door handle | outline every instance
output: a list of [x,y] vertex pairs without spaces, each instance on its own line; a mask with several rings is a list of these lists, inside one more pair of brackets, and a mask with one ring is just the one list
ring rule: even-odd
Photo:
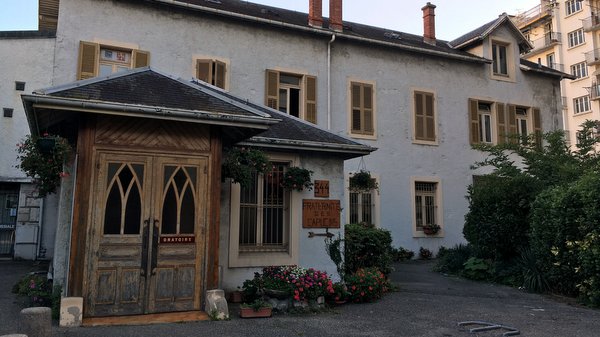
[[151,275],[155,275],[156,274],[157,262],[158,253],[159,231],[159,221],[156,219],[154,219],[153,226],[154,226],[153,230],[152,245],[152,250],[151,271]]
[[148,240],[149,232],[149,225],[150,219],[148,219],[143,222],[144,223],[142,239],[142,254],[140,270],[140,274],[142,277],[146,277],[146,274],[148,266],[148,248],[149,244]]

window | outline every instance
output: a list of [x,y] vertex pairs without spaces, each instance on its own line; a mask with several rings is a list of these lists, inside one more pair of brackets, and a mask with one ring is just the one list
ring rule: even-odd
[[349,194],[349,207],[348,222],[353,224],[362,223],[372,225],[378,225],[377,206],[379,203],[379,195],[377,190],[365,191],[357,191],[353,190],[353,187],[350,183]]
[[435,117],[434,97],[433,93],[414,91],[414,140],[429,142],[436,142],[436,128]]
[[96,77],[97,76],[106,76],[119,71],[134,68],[144,67],[149,65],[149,52],[130,48],[123,48],[112,46],[99,45],[99,43],[80,41],[78,68],[77,78],[78,80]]
[[350,85],[351,108],[350,125],[350,134],[357,136],[375,136],[374,115],[374,109],[373,105],[374,99],[374,89],[372,84],[355,82],[351,82]]
[[586,62],[582,62],[572,65],[571,66],[571,74],[577,78],[587,77],[588,75]]
[[493,71],[494,75],[509,76],[508,68],[508,64],[507,53],[508,45],[500,44],[496,42],[492,42],[492,59]]
[[292,166],[293,160],[284,156],[271,157],[273,170],[267,174],[255,174],[252,183],[248,186],[242,186],[236,183],[231,185],[231,204],[229,261],[230,267],[263,266],[274,264],[297,264],[297,232],[292,225],[292,192],[283,188],[280,183],[283,176],[288,167]]
[[529,133],[528,124],[528,119],[527,108],[523,107],[517,107],[515,108],[516,120],[517,134],[522,143],[525,144]]
[[226,78],[227,74],[226,71],[227,67],[226,63],[218,60],[212,59],[198,59],[196,62],[196,77],[200,80],[222,89],[226,89]]
[[272,70],[267,70],[266,77],[266,95],[265,104],[269,107],[299,118],[303,119],[315,124],[317,123],[317,96],[316,77],[313,76],[288,73]]
[[417,236],[424,235],[423,230],[423,226],[426,225],[436,224],[443,228],[443,221],[441,199],[441,181],[439,178],[431,177],[413,177],[411,181],[413,200],[413,233]]
[[549,53],[551,54],[546,55],[546,63],[549,68],[560,70],[556,68],[557,67],[555,63],[555,54],[553,53]]
[[10,108],[3,108],[3,116],[7,118],[11,118],[13,117],[13,113],[14,109]]
[[582,10],[582,0],[567,0],[565,4],[566,11],[566,15],[570,15],[574,13]]
[[581,113],[585,112],[590,111],[590,107],[589,96],[585,95],[587,96],[584,96],[578,97],[573,100],[574,104],[574,110],[575,114]]
[[583,44],[585,42],[584,31],[583,29],[578,29],[578,30],[568,33],[568,46],[569,48]]
[[480,142],[485,143],[492,143],[492,122],[491,103],[479,103],[478,106],[479,134],[479,138]]

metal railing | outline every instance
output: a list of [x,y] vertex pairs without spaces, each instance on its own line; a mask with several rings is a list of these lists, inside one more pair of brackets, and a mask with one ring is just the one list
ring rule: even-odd
[[583,20],[582,20],[584,31],[589,31],[600,28],[600,16],[597,14],[591,14],[593,15]]
[[600,84],[593,82],[591,87],[590,90],[590,99],[594,100],[599,99],[600,99]]
[[555,70],[559,71],[564,72],[564,66],[563,64],[555,63],[551,63],[547,65],[549,66],[548,67]]
[[541,0],[539,5],[537,5],[530,9],[526,11],[516,14],[512,19],[515,25],[520,28],[543,17],[551,14],[551,6],[552,0]]
[[530,41],[534,48],[534,50],[548,47],[554,44],[562,42],[561,41],[561,33],[557,32],[546,32],[543,37],[537,39],[532,41]]
[[600,63],[600,49],[596,49],[585,53],[585,58],[588,65]]

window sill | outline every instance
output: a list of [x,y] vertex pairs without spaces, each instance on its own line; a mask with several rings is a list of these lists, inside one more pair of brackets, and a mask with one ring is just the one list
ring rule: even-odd
[[594,112],[592,110],[588,110],[590,111],[587,111],[576,113],[573,114],[574,117],[579,117],[588,115]]
[[569,51],[576,48],[586,45],[586,44],[585,40],[583,43],[573,46],[567,48],[567,51]]
[[349,137],[359,139],[373,140],[377,140],[377,136],[376,135],[358,134],[350,132],[349,133]]
[[491,79],[500,81],[507,82],[516,83],[516,81],[512,75],[508,75],[508,76],[496,74],[492,73],[491,78]]
[[439,146],[439,142],[437,140],[433,141],[429,141],[423,140],[414,139],[413,138],[412,143],[416,145],[434,146]]
[[581,9],[579,10],[569,14],[566,14],[564,18],[567,19],[565,18],[569,18],[583,12],[583,9]]
[[229,268],[244,267],[262,267],[274,265],[289,265],[298,264],[297,256],[292,256],[289,252],[239,252],[233,257],[230,252],[229,261]]
[[443,229],[439,229],[441,230],[437,233],[432,235],[428,235],[426,234],[422,231],[413,231],[413,238],[444,238],[444,231]]
[[583,80],[589,79],[589,75],[588,75],[584,77],[575,78],[577,79],[571,80],[571,82],[569,83],[574,83],[579,82]]

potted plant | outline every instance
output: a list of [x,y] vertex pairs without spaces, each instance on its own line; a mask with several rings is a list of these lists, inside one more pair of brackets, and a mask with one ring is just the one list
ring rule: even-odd
[[268,157],[261,151],[256,149],[232,147],[228,150],[223,161],[222,168],[222,178],[231,178],[234,183],[238,183],[244,187],[249,186],[254,178],[255,173],[261,174],[267,172],[270,168]]
[[434,235],[438,233],[440,229],[440,226],[436,224],[426,224],[422,226],[424,234],[429,235]]
[[[18,144],[17,150],[18,154],[17,158],[20,163],[16,166],[21,169],[25,174],[33,179],[38,188],[38,196],[42,197],[55,192],[61,181],[61,178],[70,175],[64,171],[64,165],[73,151],[67,140],[61,137],[45,133],[41,136],[34,136],[30,135],[26,136],[22,143]],[[54,144],[47,144],[47,141]]]
[[271,317],[272,313],[272,306],[268,303],[261,299],[257,299],[250,303],[245,303],[241,304],[240,309],[240,317],[245,318],[256,318]]
[[239,303],[243,302],[243,292],[241,288],[239,286],[236,290],[232,291],[229,295],[230,301],[233,303]]
[[367,192],[376,189],[378,189],[378,185],[375,179],[371,175],[369,171],[363,170],[359,170],[361,171],[355,173],[350,176],[349,181],[349,187],[351,191],[358,192]]
[[332,299],[335,304],[340,305],[346,303],[348,298],[350,294],[347,287],[345,283],[339,282],[333,284],[333,288],[334,292],[335,293],[331,294]]
[[302,191],[305,189],[312,190],[313,184],[311,178],[313,171],[306,169],[298,167],[289,167],[284,174],[280,185],[286,189],[293,190]]

